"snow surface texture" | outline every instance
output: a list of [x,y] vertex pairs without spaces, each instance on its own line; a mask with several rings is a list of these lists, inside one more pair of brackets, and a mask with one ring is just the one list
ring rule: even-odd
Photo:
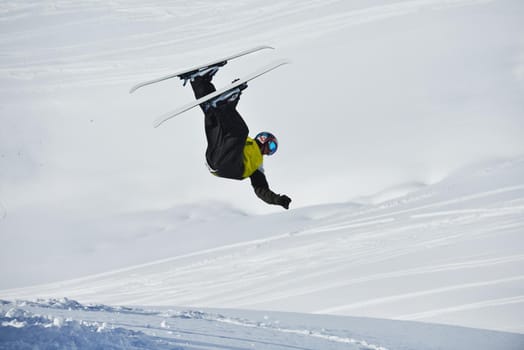
[[[115,305],[183,305],[189,307],[237,308],[347,315],[441,323],[513,332],[524,333],[524,274],[523,235],[524,219],[524,158],[467,168],[441,182],[396,199],[373,205],[342,204],[298,209],[293,212],[260,216],[239,216],[234,214],[195,226],[193,232],[205,237],[220,229],[220,237],[231,243],[224,245],[208,242],[208,246],[173,258],[112,272],[65,282],[0,292],[0,297],[11,300],[23,298],[66,296],[85,302],[101,302]],[[147,222],[154,227],[161,224],[166,218],[158,217]],[[237,234],[244,227],[253,227],[252,232],[243,236]],[[177,228],[164,227],[176,235]]]
[[0,300],[0,349],[43,349],[58,348],[109,349],[262,349],[280,350],[291,349],[353,349],[357,350],[418,349],[465,349],[488,350],[497,349],[520,350],[524,342],[524,335],[513,334],[456,327],[349,317],[321,316],[272,312],[222,310],[218,313],[211,310],[201,311],[167,308],[142,308],[112,307],[101,305],[84,305],[69,299],[44,300],[9,302]]
[[[272,130],[281,140],[278,154],[265,160],[266,173],[273,190],[293,197],[292,208],[343,202],[401,185],[433,184],[464,165],[496,157],[516,157],[524,153],[523,85],[524,81],[523,1],[429,0],[414,1],[368,0],[302,0],[96,1],[0,1],[0,232],[0,266],[5,266],[0,283],[2,289],[77,277],[173,256],[180,252],[162,237],[136,252],[135,240],[150,234],[124,222],[134,214],[168,208],[193,215],[181,206],[220,201],[245,214],[277,212],[282,209],[268,206],[255,197],[249,184],[223,180],[210,176],[204,164],[205,140],[201,111],[196,109],[154,130],[153,119],[194,99],[191,91],[175,79],[128,94],[131,85],[258,45],[277,47],[227,64],[214,78],[219,87],[276,59],[287,58],[293,63],[252,83],[238,105],[253,134],[260,130]],[[221,210],[219,205],[211,204],[213,211]]]
[[[81,301],[120,305],[173,305],[309,312],[431,322],[523,333],[523,216],[524,88],[524,2],[517,0],[423,0],[419,1],[353,0],[302,0],[94,1],[0,1],[0,281],[1,297],[9,300],[67,296]],[[127,92],[133,84],[263,43],[278,48],[229,63],[214,78],[219,87],[277,58],[290,58],[294,63],[252,83],[238,106],[253,132],[263,129],[274,131],[282,142],[278,155],[266,161],[266,172],[274,191],[287,193],[294,199],[292,211],[284,213],[257,200],[247,182],[224,181],[209,175],[202,163],[205,146],[201,113],[197,109],[154,130],[150,123],[158,116],[193,99],[191,91],[174,80],[149,87],[130,96]],[[37,312],[4,321],[8,330],[26,332]],[[81,338],[94,329],[79,318],[72,323],[57,321],[62,330],[78,329]],[[350,338],[385,346],[366,332],[366,336]],[[432,335],[420,341],[429,347],[440,337]],[[11,289],[70,279],[76,280],[29,288]],[[397,346],[406,337],[400,332],[391,336]],[[315,316],[296,316],[308,324]],[[289,328],[306,330],[295,322]]]

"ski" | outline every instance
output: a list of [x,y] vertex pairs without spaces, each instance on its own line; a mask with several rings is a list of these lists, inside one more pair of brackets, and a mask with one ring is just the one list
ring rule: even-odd
[[171,112],[165,114],[156,119],[153,124],[155,128],[161,125],[161,124],[174,117],[193,108],[211,100],[231,90],[233,90],[262,75],[267,73],[283,65],[290,63],[289,61],[285,60],[279,60],[260,69],[248,75],[241,79],[237,80],[230,84],[218,90],[199,99],[185,105]]
[[175,73],[171,74],[155,79],[139,83],[135,85],[131,88],[129,92],[130,94],[140,88],[156,83],[173,78],[178,77],[191,72],[196,71],[200,69],[212,66],[217,65],[223,66],[230,60],[238,58],[252,53],[266,49],[275,49],[270,46],[257,46],[250,49],[245,50],[217,60],[201,65],[182,70]]

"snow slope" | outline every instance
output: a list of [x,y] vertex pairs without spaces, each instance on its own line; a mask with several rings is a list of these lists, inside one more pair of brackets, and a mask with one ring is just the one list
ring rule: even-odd
[[[209,175],[203,161],[205,142],[200,111],[194,110],[156,130],[150,126],[154,118],[193,99],[192,92],[173,79],[129,95],[129,88],[136,83],[257,45],[268,44],[278,48],[229,63],[215,78],[219,87],[277,58],[288,58],[294,63],[255,81],[238,105],[253,134],[260,129],[275,131],[281,142],[278,155],[266,160],[266,171],[272,188],[293,198],[293,208],[358,200],[382,193],[373,201],[391,198],[382,190],[437,182],[464,165],[496,157],[511,158],[524,154],[523,91],[523,1],[428,0],[418,1],[361,0],[197,1],[41,1],[5,1],[0,3],[0,266],[8,266],[13,259],[24,262],[1,271],[0,289],[19,287],[93,274],[178,255],[206,245],[192,240],[179,247],[178,238],[147,230],[147,214],[135,221],[136,214],[170,208],[181,231],[207,215],[207,209],[192,213],[205,202],[215,214],[226,201],[226,210],[242,215],[277,212],[256,198],[247,182],[221,181]],[[314,140],[315,147],[305,147],[305,140]],[[137,253],[136,239],[144,249]]]
[[[258,309],[358,316],[441,323],[514,332],[524,333],[524,275],[523,234],[524,220],[524,158],[468,167],[439,183],[398,198],[378,204],[362,205],[346,204],[298,209],[290,212],[260,216],[225,217],[193,228],[204,237],[216,235],[229,244],[203,243],[201,248],[167,259],[116,271],[69,281],[0,292],[0,297],[7,299],[66,296],[80,301],[122,305],[153,305]],[[162,221],[148,220],[152,226],[161,225]],[[244,236],[237,234],[244,229],[250,232]]]
[[[310,334],[320,334],[321,348],[352,339],[390,348],[434,347],[453,348],[519,348],[522,336],[407,322],[416,321],[523,333],[523,260],[524,48],[524,2],[517,0],[292,0],[98,1],[0,1],[0,298],[4,298],[2,336],[38,341],[69,341],[67,333],[102,346],[136,340],[144,347],[162,346],[147,325],[160,323],[159,306],[188,308],[190,313],[201,307],[225,308],[229,321],[239,314],[255,323],[277,310],[302,313],[274,317],[291,319],[281,333],[258,327],[209,332],[220,324],[215,316],[204,328],[216,338],[192,347],[252,347],[227,336],[227,331],[254,340],[274,338],[286,346],[306,348]],[[263,43],[278,49],[246,57],[224,67],[214,80],[220,86],[276,58],[289,58],[294,63],[251,84],[238,107],[253,132],[263,129],[274,131],[281,141],[278,155],[264,162],[272,189],[293,197],[293,209],[287,213],[258,201],[247,182],[224,181],[208,175],[202,159],[205,147],[201,113],[196,109],[154,130],[150,125],[154,118],[193,99],[191,91],[172,79],[129,96],[128,89],[136,83]],[[135,337],[115,307],[95,306],[93,322],[115,323],[124,330],[108,328],[105,340],[91,336],[100,327],[90,324],[81,304],[69,323],[55,316],[76,303],[45,313],[53,299],[33,305],[13,300],[65,297],[88,303],[132,306],[140,333]],[[391,319],[370,321],[357,336],[352,334],[365,320],[342,318],[349,323],[338,333],[324,332],[342,319],[324,314]],[[184,339],[195,340],[200,322],[188,326]],[[156,305],[151,320],[141,313],[139,305]],[[191,347],[167,340],[169,346]],[[251,330],[264,333],[250,338]]]
[[0,349],[37,349],[62,348],[101,349],[175,349],[179,350],[200,349],[353,349],[357,350],[418,349],[436,350],[467,349],[485,350],[496,349],[519,350],[524,343],[524,335],[475,330],[466,328],[359,318],[266,312],[225,310],[216,311],[208,310],[199,311],[177,308],[145,308],[113,307],[97,304],[83,305],[75,301],[66,299],[51,299],[47,300],[10,302],[0,301]]

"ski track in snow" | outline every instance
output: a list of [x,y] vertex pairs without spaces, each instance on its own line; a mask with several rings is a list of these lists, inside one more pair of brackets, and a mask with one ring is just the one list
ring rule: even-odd
[[0,300],[0,348],[20,348],[43,349],[59,347],[64,348],[144,349],[247,349],[258,348],[274,350],[351,349],[359,350],[416,349],[440,349],[473,348],[479,350],[499,349],[516,350],[524,343],[524,336],[520,335],[455,327],[405,322],[343,317],[230,310],[192,310],[177,308],[161,308],[115,307],[98,304],[82,304],[69,298],[26,301],[20,300],[15,302]]
[[[99,302],[122,305],[179,305],[199,307],[241,308],[336,314],[450,323],[470,326],[524,332],[521,316],[524,306],[524,257],[520,240],[524,227],[524,207],[518,204],[524,200],[524,186],[519,184],[524,175],[524,159],[507,162],[486,172],[484,167],[468,176],[459,175],[401,198],[378,204],[337,211],[322,219],[298,221],[295,229],[265,238],[222,246],[109,273],[59,283],[1,292],[1,296],[7,299],[66,296],[85,302]],[[469,256],[463,254],[472,243],[476,247]],[[413,266],[411,261],[424,261],[420,266]]]
[[314,346],[327,349],[388,350],[384,347],[341,335],[341,331],[293,328],[277,320],[272,320],[265,316],[262,322],[238,317],[228,317],[220,314],[188,310],[158,310],[98,305],[84,305],[69,299],[40,300],[33,301],[0,302],[0,345],[23,346],[37,348],[45,348],[59,341],[62,346],[100,346],[118,349],[138,348],[159,349],[196,349],[244,349],[256,347],[271,349],[310,349]]
[[[29,3],[21,2],[11,2],[0,5],[0,26],[6,29],[0,36],[0,46],[4,48],[0,60],[0,80],[13,81],[21,84],[0,84],[1,91],[53,90],[58,88],[100,86],[135,82],[168,72],[173,69],[174,62],[189,63],[192,58],[198,57],[202,47],[215,47],[215,51],[226,54],[232,47],[251,46],[253,42],[277,42],[281,45],[286,45],[288,39],[293,44],[352,26],[423,11],[436,11],[455,6],[464,6],[489,2],[485,0],[452,0],[400,1],[356,9],[355,4],[339,0],[323,1],[305,1],[289,0],[270,5],[258,0],[241,3],[222,0],[212,9],[206,6],[188,6],[178,2],[169,2],[160,8],[153,3],[108,1],[61,2],[47,1]],[[234,35],[240,31],[249,41]],[[71,36],[67,33],[84,33],[80,36]],[[235,38],[232,42],[222,38]],[[30,86],[23,82],[32,81]]]
[[[146,305],[258,309],[374,317],[442,323],[524,333],[524,260],[522,235],[524,228],[524,159],[520,159],[485,168],[473,169],[403,197],[376,204],[339,206],[325,208],[305,209],[268,217],[234,217],[247,228],[271,223],[270,236],[200,250],[151,263],[69,281],[0,292],[0,297],[10,300],[66,296],[81,301],[120,305]],[[159,7],[157,2],[119,1],[12,1],[0,3],[0,92],[5,94],[63,90],[73,87],[122,85],[124,94],[131,85],[207,59],[210,51],[222,56],[257,43],[285,47],[321,37],[333,31],[420,12],[443,11],[451,7],[481,5],[492,1],[478,0],[375,1],[373,6],[359,7],[362,3],[339,0],[288,0],[267,4],[265,0],[236,1],[218,0],[212,9],[205,3],[168,2]],[[106,338],[96,338],[102,347],[122,342],[122,348],[137,346],[133,339],[150,348],[204,349],[208,348],[247,349],[256,346],[279,349],[311,349],[317,340],[319,348],[386,349],[381,337],[355,336],[348,330],[337,332],[328,329],[266,322],[193,311],[148,311],[135,308],[81,305],[70,300],[34,302],[0,302],[3,311],[0,332],[5,335],[32,329],[34,337],[51,330],[74,331],[80,338],[93,341],[92,334],[108,332]],[[281,229],[277,219],[295,217]],[[194,323],[179,325],[183,320]]]

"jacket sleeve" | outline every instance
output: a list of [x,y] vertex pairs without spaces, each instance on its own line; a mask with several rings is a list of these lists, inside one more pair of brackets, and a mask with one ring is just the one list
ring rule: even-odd
[[270,190],[269,185],[265,176],[263,172],[257,169],[250,177],[251,183],[254,189],[255,193],[260,199],[269,204],[279,205],[280,195],[277,194]]

